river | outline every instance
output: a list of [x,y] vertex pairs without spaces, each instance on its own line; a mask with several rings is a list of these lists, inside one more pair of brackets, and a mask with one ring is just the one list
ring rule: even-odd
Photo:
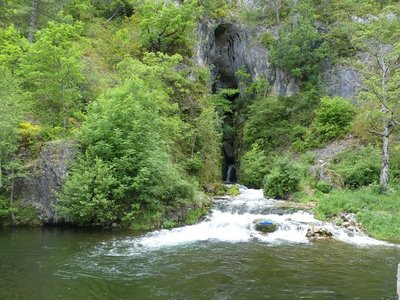
[[[0,234],[0,299],[396,299],[396,271],[400,258],[399,246],[378,241],[361,234],[353,234],[331,224],[323,224],[335,235],[332,240],[310,241],[304,236],[310,224],[322,225],[311,214],[304,212],[288,212],[283,214],[276,210],[277,202],[264,199],[260,190],[248,190],[243,188],[240,197],[216,200],[210,215],[203,221],[195,225],[143,234],[128,232],[50,228],[38,229],[1,229]],[[280,225],[275,233],[263,234],[256,231],[253,222],[257,219],[268,219]]]

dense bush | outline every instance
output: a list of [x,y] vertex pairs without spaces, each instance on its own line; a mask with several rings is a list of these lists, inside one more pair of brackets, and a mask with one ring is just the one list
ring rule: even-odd
[[314,92],[306,92],[288,97],[276,97],[270,96],[262,97],[253,102],[248,108],[247,119],[243,131],[243,139],[246,149],[250,149],[252,144],[257,143],[263,151],[268,151],[275,150],[289,147],[294,142],[301,139],[306,131],[306,127],[310,125],[314,117],[313,109],[319,101]]
[[368,185],[379,180],[381,166],[380,153],[379,149],[371,146],[363,147],[358,150],[351,150],[341,154],[334,158],[332,168],[341,176],[346,187],[354,189]]
[[165,137],[159,129],[171,126],[168,119],[162,117],[162,109],[166,107],[165,96],[156,90],[150,91],[143,81],[132,78],[100,99],[91,106],[86,120],[81,130],[79,138],[84,154],[80,161],[72,171],[59,197],[58,212],[67,220],[80,225],[92,224],[107,225],[115,221],[132,222],[139,212],[147,211],[152,212],[162,210],[166,207],[176,207],[183,203],[194,201],[194,186],[186,180],[180,170],[172,164]]
[[58,209],[58,213],[68,221],[80,225],[85,225],[89,224],[106,226],[117,220],[120,214],[118,211],[121,207],[117,204],[120,199],[118,194],[119,192],[118,181],[115,176],[113,168],[98,158],[91,159],[89,156],[85,158],[78,160],[72,174],[66,182],[63,188],[63,192],[59,194]]
[[290,195],[295,192],[299,190],[299,184],[302,177],[302,173],[300,168],[292,161],[288,158],[282,158],[277,160],[270,173],[264,177],[264,194],[265,196],[283,199],[289,199]]
[[326,181],[322,180],[317,183],[316,188],[323,193],[329,193],[332,189],[333,188],[332,184]]
[[263,179],[268,171],[268,164],[265,152],[261,150],[261,149],[257,143],[252,145],[251,149],[244,154],[241,158],[240,163],[240,182],[248,187],[255,188],[261,188],[263,184]]
[[323,97],[318,108],[317,108],[314,122],[312,126],[318,138],[322,141],[327,141],[331,140],[335,138],[341,137],[345,134],[350,130],[350,126],[355,114],[355,109],[353,105],[347,100],[339,97],[329,98],[331,97]]

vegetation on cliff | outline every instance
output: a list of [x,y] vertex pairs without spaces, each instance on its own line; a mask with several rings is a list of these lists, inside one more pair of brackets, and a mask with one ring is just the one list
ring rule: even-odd
[[[72,224],[108,226],[115,223],[127,226],[147,220],[157,226],[175,223],[166,216],[177,210],[201,209],[198,198],[203,187],[222,180],[222,135],[227,132],[235,138],[234,151],[238,181],[252,187],[263,188],[267,196],[321,202],[317,212],[323,217],[333,217],[340,209],[360,212],[362,220],[375,220],[365,227],[381,238],[400,239],[397,232],[381,233],[377,215],[390,214],[391,226],[398,227],[398,206],[378,204],[398,196],[400,169],[396,152],[398,145],[399,106],[400,9],[397,1],[320,1],[254,0],[255,10],[236,1],[217,0],[170,1],[104,0],[97,1],[79,0],[48,1],[4,0],[0,2],[0,156],[0,220],[14,219],[19,210],[14,198],[14,181],[26,175],[22,166],[37,156],[44,142],[60,139],[78,140],[79,155],[58,195],[58,215]],[[248,29],[260,28],[257,42],[266,48],[272,69],[292,79],[299,89],[290,95],[282,95],[272,88],[276,77],[251,76],[247,65],[236,73],[237,88],[219,90],[211,96],[213,73],[195,63],[196,25],[202,22],[229,23],[231,19],[240,20]],[[357,72],[358,79],[351,83],[360,91],[350,99],[327,93],[323,87],[323,72],[327,64],[345,65]],[[353,149],[319,162],[314,157],[314,151],[346,136],[358,139]],[[348,204],[361,191],[368,194],[366,205],[352,205],[350,210],[341,199],[348,197]]]

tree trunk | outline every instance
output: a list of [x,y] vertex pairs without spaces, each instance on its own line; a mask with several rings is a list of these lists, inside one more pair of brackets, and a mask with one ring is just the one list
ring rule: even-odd
[[389,176],[389,123],[387,118],[385,117],[384,122],[383,120],[384,126],[383,134],[382,159],[382,166],[380,178],[380,188],[382,193],[386,192],[388,188]]
[[39,0],[32,0],[32,4],[30,18],[29,28],[28,37],[28,41],[31,43],[33,43],[35,30],[36,29],[38,14],[38,8]]
[[63,132],[64,136],[66,134],[67,120],[67,106],[65,98],[65,86],[64,79],[62,79],[61,84],[61,92],[62,92],[61,96],[62,100],[61,98],[63,109]]
[[2,163],[0,159],[0,191],[2,188]]
[[276,0],[272,3],[274,3],[274,7],[276,19],[277,26],[278,25],[280,24],[280,11],[281,5],[280,1],[282,0]]

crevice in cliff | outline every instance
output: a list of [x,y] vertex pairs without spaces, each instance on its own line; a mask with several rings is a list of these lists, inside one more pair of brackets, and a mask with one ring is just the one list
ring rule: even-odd
[[[245,58],[244,54],[245,46],[245,35],[241,30],[232,24],[221,24],[215,28],[211,39],[213,42],[210,58],[210,63],[212,66],[213,79],[212,92],[217,93],[224,89],[238,89],[239,83],[236,73],[239,69],[245,67]],[[236,172],[235,130],[235,110],[224,114],[224,130],[222,144],[223,161],[222,172],[222,177],[225,181],[232,182],[237,182]],[[239,96],[239,92],[230,95],[227,99],[233,104]]]

